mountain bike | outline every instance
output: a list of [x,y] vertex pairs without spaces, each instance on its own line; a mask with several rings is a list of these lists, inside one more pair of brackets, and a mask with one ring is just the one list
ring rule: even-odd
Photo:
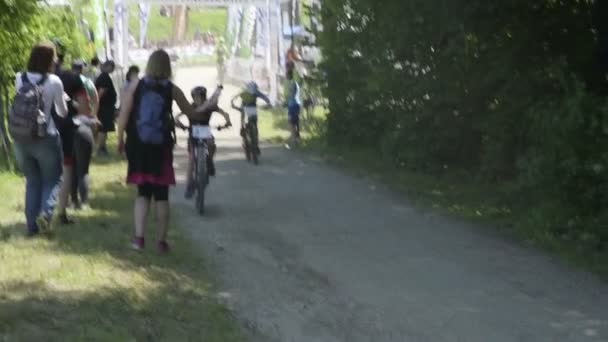
[[[204,215],[205,207],[205,190],[210,181],[209,164],[211,161],[211,155],[209,147],[209,143],[213,138],[210,125],[185,125],[178,120],[180,116],[185,114],[180,114],[176,120],[178,127],[184,130],[191,130],[190,141],[193,156],[192,181],[196,194],[195,199],[195,206],[200,215]],[[223,126],[217,126],[216,129],[220,131],[229,127],[228,124]]]
[[241,115],[245,116],[247,120],[245,124],[241,129],[241,136],[243,139],[243,146],[247,162],[252,162],[256,165],[260,164],[259,163],[259,159],[261,152],[259,148],[259,134],[257,124],[258,115],[257,114],[257,107],[255,113],[246,113],[247,109],[246,109],[232,105],[233,109],[241,112]]

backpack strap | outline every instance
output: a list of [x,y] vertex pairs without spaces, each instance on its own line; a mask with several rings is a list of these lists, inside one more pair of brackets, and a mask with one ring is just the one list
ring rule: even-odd
[[42,86],[46,81],[48,77],[47,78],[47,74],[43,74],[41,79],[40,80],[37,84],[38,86]]
[[23,84],[29,84],[30,82],[28,77],[27,76],[27,72],[25,71],[24,70],[21,74],[21,79]]
[[[30,84],[32,83],[27,76],[27,71],[23,71],[21,74],[21,79],[23,84]],[[44,84],[48,77],[47,78],[47,74],[42,74],[41,80],[36,83],[37,86],[41,86]]]
[[167,117],[167,126],[169,130],[169,136],[171,147],[175,145],[177,141],[175,119],[172,112],[173,98],[173,90],[174,84],[169,80],[166,86],[165,85],[166,91],[166,99],[167,111],[166,109]]

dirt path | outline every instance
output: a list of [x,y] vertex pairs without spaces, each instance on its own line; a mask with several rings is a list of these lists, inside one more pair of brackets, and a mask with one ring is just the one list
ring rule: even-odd
[[[234,131],[218,135],[217,175],[209,190],[208,216],[201,218],[196,215],[191,203],[183,200],[183,182],[173,194],[187,223],[187,229],[217,270],[224,292],[222,296],[245,323],[253,341],[351,342],[366,341],[471,341],[608,341],[608,286],[583,273],[569,270],[543,255],[492,236],[465,224],[413,209],[406,201],[380,185],[344,174],[311,157],[297,154],[275,146],[264,146],[261,166],[257,167],[245,164],[238,137]],[[177,81],[187,92],[195,80],[210,86],[214,84],[214,69],[184,69],[178,73]],[[185,150],[181,147],[177,164],[183,172]],[[228,100],[234,89],[227,89],[224,100]]]

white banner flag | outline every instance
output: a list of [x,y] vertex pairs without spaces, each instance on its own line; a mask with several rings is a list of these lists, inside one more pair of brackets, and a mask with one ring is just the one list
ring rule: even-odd
[[123,26],[123,18],[126,13],[126,9],[123,0],[115,0],[114,23],[113,37],[115,49],[115,54],[116,62],[120,65],[124,65],[125,61],[124,60],[125,50],[124,52],[125,47],[123,43],[124,35],[127,34],[125,29]]
[[268,30],[267,22],[269,19],[267,14],[267,8],[263,7],[258,7],[257,12],[255,28],[256,35],[255,40],[255,52],[256,56],[265,56],[267,46],[269,42],[267,40],[267,28]]
[[236,6],[235,8],[235,12],[234,21],[235,25],[234,34],[232,38],[233,39],[231,49],[231,55],[234,56],[240,44],[240,38],[242,26],[243,16],[244,11],[242,6]]
[[150,15],[151,5],[148,3],[140,3],[139,6],[140,31],[140,48],[144,48],[146,41]]

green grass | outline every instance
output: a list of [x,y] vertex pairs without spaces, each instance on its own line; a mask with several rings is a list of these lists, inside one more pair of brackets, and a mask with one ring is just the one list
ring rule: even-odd
[[[580,268],[588,270],[608,279],[608,253],[599,251],[592,246],[593,240],[586,244],[552,232],[552,228],[548,227],[549,221],[553,222],[563,208],[545,202],[532,207],[522,205],[521,194],[514,191],[514,186],[507,184],[498,185],[479,182],[464,173],[456,171],[445,172],[442,178],[397,167],[392,163],[378,158],[378,146],[372,146],[368,149],[331,146],[327,143],[323,133],[325,115],[322,109],[318,108],[309,120],[303,119],[303,141],[301,145],[303,151],[320,155],[328,162],[344,169],[353,174],[374,179],[405,195],[415,206],[478,224],[489,232],[499,233],[528,245],[545,250]],[[282,143],[289,137],[286,110],[278,110],[273,112],[263,112],[260,118],[259,128],[261,138],[277,143]]]
[[[287,118],[287,108],[275,108],[272,110],[261,110],[258,125],[261,139],[277,143],[286,142],[290,136],[290,130]],[[304,141],[310,143],[317,140],[322,130],[325,118],[324,109],[318,106],[312,113],[301,113],[301,134]]]
[[211,56],[203,55],[201,56],[196,56],[188,58],[181,58],[177,61],[177,65],[180,67],[203,66],[214,66],[216,65],[216,61],[215,56]]
[[201,7],[199,8],[192,8],[189,14],[189,18],[186,36],[189,39],[193,39],[198,26],[202,33],[210,31],[217,35],[223,35],[227,28],[228,14],[226,8],[205,8]]
[[[192,7],[189,13],[186,35],[187,40],[193,39],[197,28],[200,28],[202,33],[210,31],[216,35],[223,35],[227,26],[227,9],[218,8]],[[151,8],[148,30],[148,40],[152,42],[157,42],[165,40],[171,41],[173,33],[174,17],[164,17],[160,16],[160,5],[152,5]],[[137,5],[132,5],[130,9],[129,25],[130,31],[134,38],[139,42],[140,28]]]
[[4,197],[0,210],[0,340],[31,341],[71,341],[75,340],[92,341],[240,341],[241,337],[227,309],[217,302],[206,264],[190,245],[181,231],[172,227],[170,237],[174,249],[169,256],[157,256],[154,244],[156,231],[152,225],[147,233],[149,247],[143,254],[130,250],[129,243],[132,232],[132,211],[133,191],[124,184],[126,165],[122,160],[113,159],[95,163],[91,171],[93,186],[91,202],[93,209],[77,214],[78,225],[58,228],[55,239],[34,238],[29,240],[23,236],[24,226],[23,206],[24,180],[18,175],[0,172],[0,192]]

